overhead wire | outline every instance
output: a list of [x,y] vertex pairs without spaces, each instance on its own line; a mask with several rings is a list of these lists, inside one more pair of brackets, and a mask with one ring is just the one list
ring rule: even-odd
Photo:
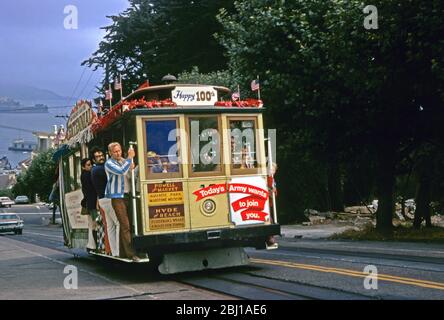
[[96,88],[101,82],[99,79],[97,82],[96,80],[96,85],[93,86],[90,91],[86,97],[92,100],[93,99],[92,94],[93,92]]
[[76,85],[71,95],[69,100],[68,101],[68,105],[72,104],[71,103],[72,98],[74,97],[75,93],[76,92],[79,85],[83,77],[87,67],[85,66],[83,70],[79,80],[78,80]]
[[16,127],[1,125],[0,125],[0,128],[12,130],[14,130],[28,132],[32,133],[36,131],[34,130],[25,129]]
[[81,98],[82,94],[88,85],[91,79],[93,74],[94,74],[94,72],[92,69],[91,72],[86,83],[83,87],[79,94],[77,96],[77,100]]

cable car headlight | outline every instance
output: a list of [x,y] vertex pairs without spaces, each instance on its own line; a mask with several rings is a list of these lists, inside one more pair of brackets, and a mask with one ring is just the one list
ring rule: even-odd
[[201,210],[204,215],[210,216],[214,214],[216,209],[216,204],[213,200],[209,199],[208,199],[204,201],[201,207]]

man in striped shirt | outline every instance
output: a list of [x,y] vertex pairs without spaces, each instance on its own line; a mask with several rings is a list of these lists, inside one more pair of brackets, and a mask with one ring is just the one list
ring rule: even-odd
[[134,169],[133,159],[135,155],[135,152],[133,148],[129,148],[128,153],[128,158],[126,159],[122,157],[122,150],[120,144],[116,142],[111,142],[108,147],[108,150],[111,157],[105,162],[105,169],[108,179],[105,192],[106,198],[111,198],[112,206],[113,207],[120,224],[119,240],[120,246],[120,257],[132,259],[134,261],[139,261],[139,259],[136,255],[131,242],[131,232],[128,214],[128,196],[130,191],[130,187],[128,175],[130,170]]

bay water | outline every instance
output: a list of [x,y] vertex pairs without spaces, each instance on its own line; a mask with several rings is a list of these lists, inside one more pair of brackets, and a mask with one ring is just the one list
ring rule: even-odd
[[[47,104],[50,108],[48,113],[0,113],[0,158],[6,155],[13,168],[19,163],[19,162],[28,158],[31,156],[30,152],[14,151],[8,150],[8,147],[17,139],[23,139],[26,141],[33,141],[37,142],[37,138],[32,133],[32,131],[48,132],[49,133],[54,131],[53,125],[64,125],[66,129],[66,123],[67,119],[58,117],[55,116],[60,115],[65,115],[69,114],[71,107],[53,107],[49,104]],[[4,128],[8,126],[12,128]]]

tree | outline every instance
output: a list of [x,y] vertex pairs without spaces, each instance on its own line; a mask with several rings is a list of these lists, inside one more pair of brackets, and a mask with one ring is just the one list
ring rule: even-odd
[[216,71],[208,73],[201,73],[198,67],[194,66],[190,71],[184,71],[178,75],[178,83],[199,84],[203,84],[223,86],[230,88],[233,90],[237,90],[237,84],[239,83],[238,76],[232,72],[227,70]]
[[[377,229],[383,232],[391,232],[394,206],[394,186],[399,164],[424,142],[431,139],[440,140],[438,119],[443,119],[443,51],[442,38],[444,27],[440,20],[444,4],[440,1],[405,1],[401,4],[394,1],[377,1],[373,3],[379,10],[379,30],[366,30],[363,23],[367,15],[363,12],[364,6],[361,1],[319,1],[252,0],[247,2],[235,1],[236,14],[232,14],[222,11],[218,19],[225,28],[218,38],[227,50],[231,68],[245,75],[261,75],[263,96],[268,98],[268,109],[267,120],[278,129],[282,153],[278,156],[280,161],[290,158],[285,152],[290,153],[296,148],[307,147],[312,158],[325,162],[327,170],[331,170],[328,178],[341,179],[341,166],[359,160],[356,154],[362,152],[369,156],[364,160],[373,168],[376,181],[376,194],[379,199],[377,218]],[[300,178],[295,175],[294,166],[284,162],[286,177],[295,180]],[[280,192],[287,200],[295,197],[294,188]],[[327,185],[337,185],[336,181],[327,181]]]
[[14,197],[14,196],[11,189],[1,189],[0,192],[0,197],[5,196],[5,197],[9,197],[11,199],[15,198]]
[[128,9],[116,16],[111,16],[112,24],[103,28],[106,32],[104,39],[100,42],[98,50],[87,60],[82,63],[96,69],[101,66],[107,73],[102,82],[103,87],[107,88],[108,82],[122,72],[125,77],[124,86],[125,92],[129,92],[148,78],[151,83],[159,82],[162,77],[168,73],[176,75],[184,70],[188,70],[197,65],[202,72],[207,73],[225,68],[227,60],[224,56],[222,47],[214,38],[212,34],[222,29],[215,18],[219,9],[223,7],[232,10],[232,0],[130,0]]
[[[219,20],[226,28],[219,38],[226,48],[230,59],[230,67],[245,75],[259,74],[262,81],[262,93],[266,100],[268,126],[277,128],[280,146],[278,160],[287,177],[298,183],[302,180],[314,180],[318,185],[318,194],[326,194],[326,197],[319,195],[312,204],[331,210],[342,211],[343,205],[341,180],[342,172],[341,165],[347,150],[343,146],[347,139],[354,138],[346,135],[350,120],[343,115],[348,112],[360,116],[354,110],[352,97],[345,96],[350,90],[342,80],[348,72],[341,59],[344,54],[350,55],[337,42],[337,37],[331,30],[339,21],[338,17],[343,17],[331,1],[312,1],[296,2],[255,0],[247,2],[235,2],[237,13],[233,16],[223,10],[219,16]],[[321,170],[317,169],[315,174],[306,170],[297,170],[291,162],[298,162],[301,158],[301,148],[306,150],[304,158],[308,157],[310,161],[319,163]],[[307,197],[307,191],[298,197],[290,183],[281,193],[280,201],[289,204],[297,198]],[[286,207],[290,211],[302,213],[301,208],[295,210]],[[297,171],[303,176],[296,176]],[[327,204],[319,206],[323,202]]]
[[53,185],[55,181],[56,164],[52,160],[52,156],[55,150],[51,150],[41,153],[34,158],[29,169],[19,176],[16,183],[13,188],[12,191],[14,195],[27,195],[31,201],[35,201],[35,195],[38,195],[42,201],[47,201]]

